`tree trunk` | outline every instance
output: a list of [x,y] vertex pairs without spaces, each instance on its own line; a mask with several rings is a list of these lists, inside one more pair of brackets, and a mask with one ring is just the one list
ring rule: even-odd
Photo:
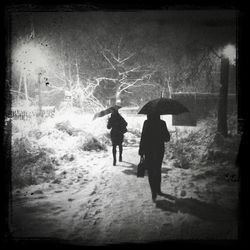
[[121,94],[119,90],[118,90],[115,95],[115,104],[120,106],[121,105],[121,101],[120,94]]
[[223,58],[222,57],[221,64],[221,70],[220,85],[221,83],[219,100],[218,113],[218,126],[217,128],[219,133],[226,137],[228,135],[227,118],[227,107],[228,89],[229,69],[229,59]]
[[76,60],[76,71],[77,81],[77,85],[80,85],[80,82],[79,71],[77,59]]
[[168,92],[168,98],[170,98],[171,100],[172,96],[172,92],[170,84],[170,78],[169,76],[167,80]]
[[23,80],[24,84],[25,96],[26,102],[28,102],[28,93],[27,80],[26,74],[24,74]]
[[161,93],[161,98],[164,98],[165,96],[165,87],[163,87]]
[[41,88],[41,74],[39,71],[38,76],[38,81],[39,95],[38,106],[39,104],[39,115],[42,116],[42,103]]
[[21,97],[21,91],[23,76],[23,72],[21,71],[19,82],[18,93],[18,101],[20,101]]
[[116,82],[116,85],[119,87],[116,88],[115,97],[114,103],[111,105],[119,105],[120,107],[121,103],[121,100],[120,95],[121,97],[120,87],[120,83],[118,79]]

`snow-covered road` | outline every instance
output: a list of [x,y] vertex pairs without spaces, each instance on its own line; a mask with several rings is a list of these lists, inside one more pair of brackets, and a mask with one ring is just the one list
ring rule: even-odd
[[139,162],[138,147],[124,147],[123,162],[118,162],[117,166],[112,166],[111,148],[106,152],[85,152],[81,155],[77,155],[76,159],[58,168],[56,180],[51,183],[31,186],[20,190],[13,190],[12,214],[11,223],[12,234],[14,238],[44,238],[66,240],[73,244],[81,244],[100,245],[113,243],[134,242],[144,242],[174,239],[237,239],[237,224],[236,211],[238,204],[238,182],[228,183],[223,179],[223,175],[218,176],[218,169],[211,168],[183,169],[175,168],[166,160],[163,165],[162,178],[162,190],[171,197],[158,197],[156,204],[152,202],[147,178],[136,178],[136,166]]

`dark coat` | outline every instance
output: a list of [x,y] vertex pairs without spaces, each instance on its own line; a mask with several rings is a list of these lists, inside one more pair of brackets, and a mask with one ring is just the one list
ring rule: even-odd
[[123,142],[124,134],[127,130],[126,128],[127,124],[127,123],[123,117],[118,113],[114,113],[116,114],[112,114],[108,121],[107,128],[110,129],[111,129],[111,140],[113,145],[118,145],[122,143]]
[[165,121],[159,119],[157,120],[146,120],[143,125],[139,150],[139,155],[144,155],[148,158],[151,158],[149,157],[155,155],[160,155],[164,154],[164,142],[168,142],[170,139],[170,135],[166,125]]
[[170,139],[170,135],[166,125],[165,121],[155,118],[144,121],[143,127],[140,144],[139,151],[139,155],[145,155],[146,166],[148,173],[149,182],[152,194],[153,195],[161,192],[161,168],[164,155],[164,142],[168,142]]

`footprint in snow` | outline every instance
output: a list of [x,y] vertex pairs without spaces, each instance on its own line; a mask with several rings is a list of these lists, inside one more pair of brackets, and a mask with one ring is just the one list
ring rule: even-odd
[[95,194],[96,194],[97,186],[95,186],[94,189],[90,195],[91,196]]
[[180,194],[181,196],[182,197],[186,196],[186,191],[184,190],[182,190]]
[[49,197],[45,195],[41,195],[33,197],[35,199],[43,199]]
[[53,192],[58,193],[60,193],[64,191],[62,190],[56,190]]
[[43,194],[43,191],[41,190],[37,190],[33,192],[31,192],[31,195],[38,194]]
[[101,214],[101,210],[96,210],[94,214],[95,215],[99,214],[100,212]]
[[53,213],[55,215],[59,214],[66,211],[65,209],[60,209],[62,210],[58,210]]
[[63,207],[57,206],[56,207],[52,207],[51,210],[57,211],[58,210],[62,208]]

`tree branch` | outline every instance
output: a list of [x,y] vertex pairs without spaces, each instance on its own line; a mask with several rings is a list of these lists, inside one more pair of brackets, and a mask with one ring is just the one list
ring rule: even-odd
[[112,64],[112,63],[107,57],[104,53],[103,51],[101,52],[105,59],[107,60],[114,70],[116,70],[115,66]]
[[131,54],[127,57],[126,58],[119,61],[120,64],[124,63],[126,61],[136,54],[137,53],[133,53]]
[[[125,90],[135,85],[137,82],[145,80],[146,76],[147,77],[152,75],[147,74],[143,76],[142,77],[135,80],[134,82],[130,83],[127,82],[126,84],[128,85],[122,88],[121,87],[120,85],[119,89],[120,87],[119,93],[120,93]],[[125,83],[124,84],[125,86]]]
[[100,81],[105,80],[109,80],[115,82],[119,80],[115,78],[102,77],[98,77],[100,78],[95,78],[95,79],[98,83],[98,85]]
[[140,84],[136,85],[130,87],[134,87],[133,88],[144,86],[151,86],[155,87],[155,85],[154,84],[150,84],[144,83],[142,84],[138,85]]
[[[25,93],[19,91],[13,90],[9,90],[12,92],[20,94],[24,96],[25,96]],[[28,99],[31,99],[29,100],[34,101],[35,99],[36,98],[28,97]]]
[[120,48],[123,37],[121,34],[120,40],[118,44],[118,57],[117,58],[119,62],[120,60]]
[[126,74],[130,72],[134,72],[139,68],[142,66],[138,66],[136,67],[131,69],[124,72],[122,72],[120,73],[119,71],[119,75]]
[[134,93],[132,92],[131,92],[126,89],[125,88],[124,92],[129,93]]
[[57,78],[61,80],[66,84],[68,80],[69,81],[71,80],[69,79],[65,76],[61,77],[56,71],[53,71],[49,69],[49,71],[53,76],[54,74],[55,78]]
[[217,53],[215,52],[213,48],[212,47],[211,51],[217,58],[221,59],[223,57],[221,56]]

